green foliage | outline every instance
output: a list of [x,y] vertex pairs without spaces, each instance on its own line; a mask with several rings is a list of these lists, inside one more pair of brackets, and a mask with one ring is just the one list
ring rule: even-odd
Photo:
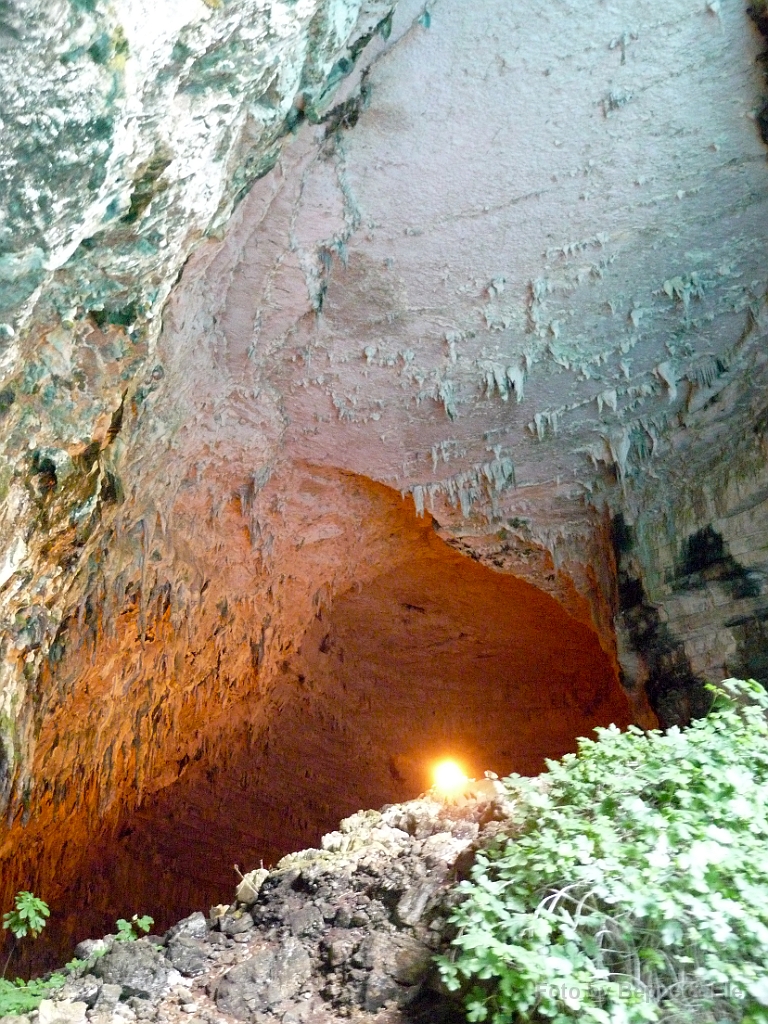
[[35,939],[46,925],[46,920],[50,915],[49,907],[44,901],[28,891],[19,891],[15,899],[15,909],[4,914],[3,919],[3,928],[11,931],[17,940],[22,938],[29,934]]
[[135,913],[131,920],[122,919],[118,919],[116,923],[117,930],[116,941],[135,941],[139,934],[139,932],[148,933],[155,920],[149,915],[139,916]]
[[[63,985],[65,980],[62,974],[55,974],[46,979],[36,979],[26,982],[21,979],[12,982],[5,979],[5,974],[13,952],[13,948],[7,958],[0,982],[0,1016],[13,1015],[29,1012],[35,1009],[48,992]],[[50,913],[48,905],[29,891],[19,891],[15,898],[15,908],[3,915],[3,928],[11,931],[17,941],[30,935],[35,939],[44,928]]]
[[16,1015],[30,1012],[38,1007],[41,1000],[54,990],[63,986],[66,980],[63,974],[54,974],[46,979],[34,979],[26,982],[20,979],[13,982],[0,978],[0,1017],[7,1015]]
[[480,853],[453,919],[459,927],[453,956],[440,959],[441,974],[449,989],[463,991],[469,1020],[508,1024],[512,1021],[593,1022],[597,1024],[639,1024],[651,1021],[673,1022],[768,1024],[768,694],[754,681],[727,680],[717,692],[711,714],[684,731],[598,730],[598,740],[580,740],[578,753],[548,764],[548,773],[534,780],[513,776],[504,782],[518,810],[514,823],[516,834]]

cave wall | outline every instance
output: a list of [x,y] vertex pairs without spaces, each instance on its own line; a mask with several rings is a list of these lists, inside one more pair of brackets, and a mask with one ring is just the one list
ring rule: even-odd
[[221,230],[249,185],[275,163],[285,137],[301,118],[321,119],[336,86],[376,31],[387,32],[393,4],[372,0],[303,0],[278,4],[249,0],[164,3],[159,13],[151,4],[18,0],[0,11],[0,40],[6,57],[0,65],[3,117],[0,149],[3,207],[0,223],[0,409],[3,437],[0,471],[0,583],[4,625],[0,689],[3,759],[8,766],[0,786],[4,803],[28,753],[23,737],[29,689],[62,624],[93,587],[95,568],[120,504],[131,497],[132,481],[123,480],[131,442],[126,436],[164,372],[155,355],[163,306],[185,262],[200,240]]
[[[766,416],[766,186],[761,39],[740,1],[596,4],[511,2],[302,0],[277,4],[230,0],[167,4],[157,19],[138,1],[40,4],[27,0],[0,11],[4,107],[0,160],[7,199],[1,223],[0,546],[0,794],[7,818],[0,842],[5,897],[21,884],[73,887],[92,850],[149,836],[158,808],[227,757],[243,794],[252,782],[251,738],[279,727],[275,708],[301,695],[300,641],[350,602],[398,605],[380,578],[407,564],[414,536],[492,576],[483,587],[535,587],[517,602],[539,608],[549,654],[526,668],[529,678],[547,677],[547,700],[570,707],[545,750],[555,755],[598,720],[681,723],[703,708],[703,682],[734,671],[765,678]],[[595,698],[584,670],[569,683],[559,676],[558,632],[589,648],[606,701]],[[382,800],[397,774],[415,786],[418,774],[396,766],[349,798]],[[525,770],[536,770],[545,748],[529,735]],[[293,838],[334,823],[321,809]],[[620,671],[629,703],[614,689]]]
[[[729,441],[722,462],[713,473],[704,471],[699,481],[687,483],[677,500],[642,510],[631,526],[621,514],[614,521],[614,539],[619,575],[619,614],[616,625],[626,648],[634,684],[645,689],[662,720],[667,723],[684,722],[705,709],[707,701],[701,683],[729,677],[754,678],[768,686],[766,614],[766,575],[768,568],[768,479],[764,462],[765,442],[759,417],[765,414],[757,407],[754,425],[746,431],[747,444],[734,449],[749,453],[743,464],[728,455]],[[730,426],[733,413],[725,405],[720,413]]]
[[[83,937],[110,930],[116,918],[147,908],[163,928],[205,902],[216,902],[235,865],[272,864],[288,851],[312,845],[344,814],[423,791],[431,785],[430,766],[443,755],[458,756],[474,776],[492,764],[499,772],[535,774],[595,725],[629,724],[633,711],[618,681],[615,663],[601,648],[597,635],[534,585],[485,566],[448,546],[408,498],[360,476],[297,464],[267,482],[247,513],[274,528],[271,557],[278,572],[269,572],[248,528],[239,499],[216,513],[193,508],[191,488],[183,490],[173,514],[175,539],[187,528],[198,544],[185,560],[217,571],[190,581],[186,605],[167,583],[152,582],[149,600],[138,592],[99,595],[82,617],[67,621],[59,654],[39,683],[36,732],[29,734],[32,808],[21,806],[0,839],[0,900],[8,904],[19,887],[30,886],[55,908],[51,923],[34,950],[35,964],[53,963]],[[162,565],[164,543],[159,528],[149,547],[148,564]]]

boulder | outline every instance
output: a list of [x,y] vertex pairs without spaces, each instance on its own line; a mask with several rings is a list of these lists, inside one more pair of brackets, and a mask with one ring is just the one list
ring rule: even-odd
[[218,920],[220,931],[231,937],[254,929],[254,921],[250,914],[244,910],[230,910]]
[[265,944],[248,960],[232,969],[222,978],[216,993],[216,1002],[220,1011],[229,1014],[239,1020],[249,1020],[253,1014],[266,1011],[277,1005],[298,995],[311,976],[311,963],[308,953],[295,938],[290,937],[283,944],[271,943]]
[[40,1004],[38,1010],[38,1024],[85,1024],[87,1007],[85,1002],[64,1000],[55,1002],[53,1000],[43,999]]
[[237,888],[236,893],[236,899],[247,906],[251,905],[256,902],[261,886],[270,873],[266,869],[260,868],[247,873],[243,878]]
[[195,977],[201,975],[205,970],[208,963],[208,949],[206,943],[198,939],[182,935],[167,943],[166,957],[176,970],[185,977]]
[[138,940],[134,942],[116,942],[110,951],[93,965],[93,973],[107,983],[121,986],[124,998],[135,996],[146,999],[158,998],[167,987],[171,973],[171,966],[161,952],[145,940]]
[[181,937],[187,938],[200,939],[205,938],[208,932],[209,926],[205,917],[202,913],[198,911],[185,918],[178,922],[167,931],[165,935],[165,940],[167,943]]

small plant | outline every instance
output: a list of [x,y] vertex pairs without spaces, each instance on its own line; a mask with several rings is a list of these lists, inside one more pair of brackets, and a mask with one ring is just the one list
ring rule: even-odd
[[[50,909],[46,903],[29,891],[19,891],[15,898],[15,908],[3,915],[3,928],[10,931],[17,942],[29,934],[32,938],[36,938],[46,925],[46,920],[50,915]],[[11,949],[6,960],[1,978],[5,980],[5,975],[15,948],[15,944]]]
[[0,978],[0,1018],[9,1015],[25,1014],[37,1009],[42,999],[46,997],[50,992],[63,986],[66,980],[63,974],[56,973],[45,979],[33,979],[26,982],[17,978],[15,982]]
[[3,919],[3,928],[11,931],[17,940],[22,938],[29,934],[35,939],[47,924],[46,920],[50,915],[50,909],[44,901],[28,891],[19,891],[15,899],[15,909],[4,914]]
[[139,916],[135,913],[131,920],[122,919],[118,919],[116,923],[117,931],[116,940],[122,942],[135,941],[139,936],[139,932],[148,933],[155,920],[149,915]]
[[[76,976],[90,961],[74,959],[67,964],[65,968],[44,978],[38,978],[27,981],[18,978],[14,981],[5,980],[5,969],[0,980],[0,1018],[29,1013],[37,1009],[41,1001],[53,991],[62,987],[67,982],[67,976]],[[36,939],[45,926],[50,913],[48,905],[29,891],[20,891],[15,897],[15,908],[3,915],[3,928],[11,932],[17,942],[28,936]],[[13,948],[5,965],[6,970],[13,952]],[[152,922],[146,917],[140,920]]]
[[758,683],[728,680],[716,692],[711,713],[685,730],[654,731],[598,729],[598,741],[579,740],[579,753],[548,764],[548,772],[538,779],[510,778],[504,782],[518,810],[512,825],[516,834],[480,852],[452,919],[459,929],[453,956],[440,958],[441,975],[450,990],[462,990],[469,1022],[548,1021],[552,1024],[645,1024],[649,1022],[712,1024],[768,1024],[768,814],[768,695]]

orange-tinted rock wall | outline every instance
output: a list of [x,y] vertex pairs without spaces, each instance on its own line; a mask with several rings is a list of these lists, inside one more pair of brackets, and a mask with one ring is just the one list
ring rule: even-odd
[[[361,477],[303,466],[287,470],[273,492],[294,495],[283,507],[269,566],[252,551],[238,502],[221,509],[207,534],[190,494],[179,509],[178,530],[199,527],[198,555],[207,543],[216,546],[221,573],[189,593],[183,616],[176,606],[180,596],[155,578],[149,599],[129,590],[118,614],[108,614],[109,600],[69,622],[61,658],[40,682],[41,705],[30,782],[30,814],[19,813],[1,840],[3,906],[19,887],[32,888],[55,909],[50,928],[34,951],[38,964],[50,954],[66,955],[75,940],[109,930],[117,917],[149,912],[161,928],[193,909],[228,898],[236,863],[244,870],[318,841],[342,816],[364,807],[407,799],[428,788],[430,763],[444,754],[460,758],[472,775],[484,771],[537,773],[547,756],[559,757],[596,724],[628,723],[630,706],[596,634],[535,586],[482,565],[448,546],[437,534],[430,517],[416,517],[412,501]],[[268,518],[274,495],[267,486],[260,501]]]

